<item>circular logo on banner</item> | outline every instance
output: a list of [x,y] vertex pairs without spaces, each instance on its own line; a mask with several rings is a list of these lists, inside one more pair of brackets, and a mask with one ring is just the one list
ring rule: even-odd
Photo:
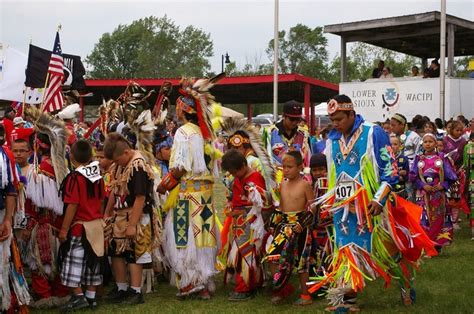
[[396,106],[398,103],[400,99],[400,95],[398,87],[394,82],[392,82],[390,87],[385,88],[385,89],[382,93],[382,100],[383,102],[382,109],[384,109],[383,118],[387,118],[391,116],[390,111],[395,111],[397,107]]
[[396,88],[392,87],[391,88],[387,88],[382,96],[382,99],[385,105],[389,107],[391,107],[395,106],[398,102],[400,94],[398,92]]

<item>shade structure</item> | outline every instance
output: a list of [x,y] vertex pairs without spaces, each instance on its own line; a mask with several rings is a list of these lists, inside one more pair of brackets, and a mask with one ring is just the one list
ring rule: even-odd
[[226,107],[222,106],[221,109],[221,114],[223,118],[228,118],[232,117],[239,118],[244,118],[244,114],[241,113]]

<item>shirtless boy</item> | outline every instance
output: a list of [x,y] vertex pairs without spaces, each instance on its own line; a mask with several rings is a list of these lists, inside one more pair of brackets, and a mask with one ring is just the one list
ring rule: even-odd
[[311,229],[307,228],[313,223],[313,212],[308,209],[308,203],[314,199],[314,193],[309,182],[305,181],[301,174],[303,167],[303,160],[300,152],[292,151],[285,154],[282,161],[285,180],[281,183],[281,196],[279,209],[275,211],[271,222],[274,229],[272,243],[268,249],[266,258],[270,263],[273,276],[273,284],[272,303],[278,303],[291,294],[294,290],[288,282],[294,266],[296,267],[300,280],[301,293],[294,305],[308,305],[313,303],[306,287],[310,265],[314,264],[314,249]]

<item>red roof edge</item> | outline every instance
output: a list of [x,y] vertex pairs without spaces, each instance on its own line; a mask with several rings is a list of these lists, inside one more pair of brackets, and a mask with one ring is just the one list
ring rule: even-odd
[[336,84],[328,82],[314,78],[298,74],[294,74],[295,76],[295,80],[298,81],[308,83],[312,85],[324,87],[338,92],[339,90],[339,86]]
[[[301,82],[330,89],[335,91],[339,90],[338,85],[317,79],[298,74],[278,74],[278,82]],[[256,75],[254,76],[232,76],[223,78],[218,84],[223,85],[254,84],[271,83],[273,82],[273,75]],[[131,80],[129,79],[85,79],[86,86],[91,87],[125,87]],[[161,86],[165,81],[169,81],[174,85],[178,85],[180,80],[177,78],[160,78],[154,79],[148,78],[150,79],[132,79],[134,81],[143,86]]]

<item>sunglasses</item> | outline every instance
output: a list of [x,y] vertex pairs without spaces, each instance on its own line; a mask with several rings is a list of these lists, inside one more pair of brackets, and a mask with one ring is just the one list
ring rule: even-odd
[[300,121],[303,119],[300,117],[296,117],[284,116],[287,118],[291,121],[294,122]]

